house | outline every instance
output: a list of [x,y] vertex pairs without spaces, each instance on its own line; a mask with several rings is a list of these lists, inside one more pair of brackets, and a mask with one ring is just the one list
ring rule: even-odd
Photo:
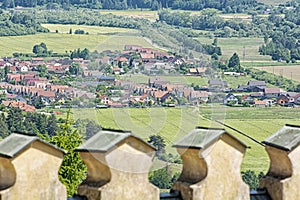
[[281,92],[281,89],[279,88],[264,88],[264,96],[267,98],[277,98]]
[[40,137],[13,133],[0,142],[0,181],[0,199],[40,199],[49,200],[53,199],[60,200],[65,200],[67,196],[66,187],[59,181],[58,174],[58,170],[63,160],[63,156],[66,152],[58,147],[44,141],[39,138]]
[[84,61],[84,59],[82,58],[73,58],[72,61],[74,62],[83,63]]
[[266,89],[266,85],[265,81],[257,81],[249,80],[247,84],[247,88],[249,92],[264,92],[265,87]]
[[227,94],[224,100],[224,104],[227,105],[231,106],[238,105],[239,101],[239,99],[234,94],[230,93],[228,94]]
[[25,65],[23,67],[22,65],[19,69],[19,70],[21,73],[25,73],[29,71],[29,67]]
[[203,104],[208,102],[209,97],[209,93],[205,91],[191,91],[191,92],[188,99],[193,105],[198,105]]
[[21,75],[19,74],[7,74],[7,80],[10,81],[20,82],[21,80]]
[[248,86],[244,85],[238,85],[238,87],[234,90],[237,92],[247,92],[248,90]]
[[125,63],[125,65],[129,65],[129,61],[126,57],[120,56],[121,57],[117,57],[113,59],[113,65],[116,66],[123,66]]
[[196,68],[190,68],[189,70],[189,74],[194,75],[198,75],[198,72]]
[[102,76],[100,77],[99,77],[98,81],[104,83],[115,84],[115,77],[113,76]]
[[185,59],[178,57],[172,57],[168,59],[168,62],[173,64],[179,66],[186,62]]
[[37,58],[33,58],[31,59],[32,63],[44,62],[44,58],[40,57],[35,57]]
[[162,86],[170,83],[171,82],[166,80],[166,79],[158,77],[150,77],[148,80],[148,86],[151,87],[158,88],[162,87]]
[[198,127],[187,134],[173,145],[177,150],[180,155],[183,162],[183,169],[177,181],[173,184],[172,191],[178,191],[181,195],[182,199],[209,199],[243,200],[249,199],[249,187],[242,179],[240,173],[240,167],[245,153],[248,146],[238,139],[223,129],[200,127]]
[[241,98],[241,103],[247,102],[249,105],[254,104],[254,98],[247,94],[245,96],[244,94]]
[[168,101],[172,101],[174,99],[171,94],[170,92],[166,91],[155,91],[153,95],[153,96],[157,103],[160,102],[160,103],[164,103]]
[[292,98],[289,94],[281,94],[277,97],[276,102],[277,104],[283,106],[288,106],[292,104],[294,104],[295,100],[293,96]]
[[294,99],[294,103],[298,105],[300,104],[300,93],[298,94],[293,97]]
[[136,136],[132,133],[127,131],[103,129],[77,148],[83,161],[87,165],[88,173],[87,171],[88,177],[79,186],[77,191],[79,195],[87,197],[87,199],[115,199],[136,199],[159,200],[159,189],[155,186],[149,183],[148,176],[149,170],[152,165],[156,150],[153,146]]
[[37,97],[43,97],[47,99],[51,102],[55,101],[56,94],[54,93],[56,92],[51,91],[47,91],[39,90],[36,94]]
[[37,109],[33,106],[27,105],[27,103],[14,101],[11,101],[8,106],[9,107],[19,108],[21,110],[25,112],[35,112],[36,110]]
[[269,106],[268,102],[265,100],[260,101],[262,100],[254,100],[254,106],[257,107],[265,107]]
[[143,48],[141,47],[143,46],[135,45],[125,45],[124,50],[129,51],[137,51]]
[[209,89],[210,90],[212,91],[217,90],[223,90],[227,88],[228,86],[226,81],[218,80],[210,80],[208,81]]
[[100,103],[106,105],[108,105],[112,103],[112,102],[111,98],[107,95],[102,95],[98,98],[100,99]]
[[205,74],[207,70],[207,68],[205,67],[199,67],[201,68],[197,68],[198,75],[202,76],[205,75]]
[[154,55],[155,54],[147,53],[140,53],[141,58],[143,62],[149,62],[155,58]]

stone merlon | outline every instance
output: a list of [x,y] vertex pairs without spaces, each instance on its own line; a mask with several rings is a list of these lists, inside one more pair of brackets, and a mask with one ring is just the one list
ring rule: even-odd
[[262,142],[267,145],[265,148],[270,158],[270,167],[267,174],[260,182],[260,187],[266,188],[272,199],[288,200],[289,199],[300,199],[300,150],[299,146],[300,142],[300,127],[292,125],[286,125],[274,134],[267,138]]
[[178,180],[174,184],[172,190],[180,192],[183,199],[187,200],[214,199],[231,200],[245,200],[250,199],[249,188],[242,180],[240,172],[240,168],[247,146],[245,144],[223,129],[203,128],[199,127],[189,133],[183,138],[173,145],[181,156],[183,163],[183,167],[182,172]]
[[88,174],[86,180],[78,187],[78,194],[94,200],[106,199],[113,200],[138,200],[140,199],[159,200],[159,189],[157,188],[148,181],[148,174],[154,158],[156,149],[130,132],[111,130],[102,130],[77,149],[79,152],[88,169]]
[[67,195],[65,186],[58,180],[58,171],[62,162],[65,151],[55,146],[40,140],[38,137],[18,134],[12,134],[0,142],[0,200],[24,199],[26,196],[26,199],[55,200],[65,200]]

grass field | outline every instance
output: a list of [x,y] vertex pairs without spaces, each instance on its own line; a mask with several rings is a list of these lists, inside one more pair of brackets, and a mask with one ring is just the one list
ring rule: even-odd
[[110,13],[116,15],[124,16],[128,17],[141,18],[150,19],[148,20],[155,21],[157,18],[158,20],[158,12],[156,11],[147,10],[143,9],[144,10],[139,9],[135,10],[136,9],[130,9],[128,10],[101,10],[100,13],[103,14],[108,14]]
[[298,82],[300,82],[300,65],[283,65],[281,66],[272,66],[255,67],[255,68],[279,75],[281,75],[287,78],[292,79]]
[[[50,29],[52,33],[44,33],[33,35],[20,36],[0,37],[0,56],[11,56],[13,52],[31,53],[34,45],[43,42],[47,45],[48,49],[53,50],[53,52],[63,53],[67,51],[73,50],[79,48],[87,48],[93,51],[94,50],[102,51],[107,50],[120,50],[124,49],[124,44],[133,44],[140,45],[146,47],[153,47],[146,40],[138,35],[136,30],[128,29],[115,28],[105,27],[85,26],[77,25],[56,25],[44,24],[44,26]],[[77,29],[81,29],[89,33],[89,35],[83,35],[67,34],[72,27],[73,32]],[[60,33],[54,33],[56,29]]]
[[[174,84],[179,83],[190,85],[193,83],[194,85],[198,85],[202,86],[207,85],[208,80],[206,77],[194,76],[186,76],[182,75],[166,76],[161,75],[163,76],[158,75],[160,76],[156,76],[167,80],[171,82],[170,83]],[[122,80],[129,80],[135,83],[138,83],[143,84],[148,83],[149,77],[151,76],[143,75],[124,75],[119,77]]]
[[[188,85],[195,84],[193,85],[207,86],[208,82],[208,78],[207,77],[193,76],[187,76],[178,75],[174,76],[156,76],[162,78],[163,78],[169,81],[173,84],[180,83]],[[239,84],[240,85],[247,85],[247,82],[252,79],[248,76],[241,76],[237,77],[233,76],[224,76],[223,75],[222,80],[226,81],[230,88],[237,88]],[[146,84],[147,84],[150,76],[142,75],[124,75],[119,77],[122,80],[129,80],[135,83]]]
[[[239,56],[241,62],[268,62],[272,61],[270,56],[265,56],[259,55],[259,54],[258,50],[259,46],[263,44],[263,38],[218,38],[218,46],[220,46],[222,51],[222,54],[221,59],[227,60],[228,59],[236,52]],[[203,37],[199,37],[198,40],[203,43],[207,44],[211,44],[214,40],[209,38]]]
[[[164,138],[167,144],[167,152],[176,155],[176,151],[171,145],[197,126],[214,127],[220,127],[222,126],[211,121],[217,119],[254,138],[259,141],[263,141],[265,138],[278,130],[287,123],[292,124],[300,124],[300,109],[296,108],[292,109],[279,107],[269,108],[234,108],[217,106],[212,108],[207,106],[198,108],[196,107],[158,108],[152,108],[136,109],[132,108],[96,110],[94,109],[73,109],[72,112],[76,118],[88,118],[97,122],[106,128],[130,130],[145,140],[152,134],[159,134]],[[240,139],[251,147],[247,152],[242,165],[242,171],[249,170],[253,170],[257,172],[261,171],[266,172],[269,165],[269,159],[266,152],[264,151],[264,147],[241,135],[229,129],[227,130]],[[154,165],[158,166],[162,163]],[[176,167],[180,170],[180,166]]]

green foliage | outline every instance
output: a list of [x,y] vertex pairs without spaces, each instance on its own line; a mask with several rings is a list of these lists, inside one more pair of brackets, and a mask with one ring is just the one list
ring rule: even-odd
[[2,7],[5,8],[12,8],[16,6],[28,7],[45,6],[49,9],[57,9],[60,7],[67,10],[73,7],[82,7],[94,9],[98,9],[101,8],[106,9],[125,10],[129,8],[146,8],[154,10],[157,10],[161,8],[184,9],[185,10],[201,10],[205,8],[214,8],[220,10],[224,12],[242,12],[246,10],[252,10],[257,9],[258,4],[256,0],[238,1],[230,1],[212,0],[208,1],[190,0],[178,0],[174,1],[168,0],[155,0],[151,1],[147,0],[93,0],[89,1],[75,0],[56,0],[55,3],[52,1],[37,0],[35,1],[13,0],[4,0]]
[[85,47],[82,51],[79,47],[77,50],[72,51],[70,57],[71,59],[76,58],[82,58],[86,60],[89,59],[90,55],[90,51],[86,48]]
[[86,140],[90,138],[94,135],[101,130],[101,126],[100,126],[94,121],[87,119],[78,119],[75,124],[79,131],[81,135],[85,135],[85,138]]
[[166,145],[164,139],[159,135],[151,135],[149,138],[148,143],[152,144],[157,150],[157,154],[164,153],[165,151],[165,147]]
[[237,72],[239,73],[243,72],[243,68],[242,70],[240,63],[240,60],[237,54],[238,53],[234,53],[230,59],[229,58],[228,67],[229,69],[227,70]]
[[33,15],[29,13],[23,12],[1,12],[0,15],[0,36],[17,36],[21,35],[34,34],[38,32],[49,32],[49,30],[45,28],[43,28]]
[[68,196],[72,196],[76,194],[78,185],[85,179],[87,169],[80,157],[79,153],[74,151],[78,146],[83,143],[83,139],[76,129],[74,130],[72,126],[73,122],[70,115],[70,110],[69,108],[65,122],[61,124],[60,131],[57,132],[55,136],[51,137],[48,141],[53,144],[67,151],[67,153],[64,157],[63,162],[59,171],[59,176],[60,180],[67,188]]
[[4,113],[1,113],[0,118],[0,137],[3,138],[7,137],[9,134],[8,126],[7,125],[5,119],[6,121],[5,115],[4,117]]
[[245,183],[249,185],[249,187],[251,190],[255,190],[258,189],[259,185],[259,180],[265,175],[263,174],[265,173],[261,172],[258,174],[257,175],[254,171],[248,170],[244,172],[242,172],[242,178]]
[[42,42],[42,43],[34,45],[33,48],[32,52],[35,54],[37,55],[35,56],[51,56],[52,52],[53,51],[49,51],[45,43]]
[[172,186],[172,177],[170,173],[169,171],[168,173],[167,167],[165,167],[154,171],[149,174],[149,181],[153,184],[160,188],[161,189],[170,189]]
[[82,71],[82,69],[79,63],[74,62],[70,65],[69,70],[70,74],[75,75],[79,75]]

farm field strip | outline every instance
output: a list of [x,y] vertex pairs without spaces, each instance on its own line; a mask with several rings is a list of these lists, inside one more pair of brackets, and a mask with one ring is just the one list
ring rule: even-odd
[[276,74],[277,75],[282,75],[284,77],[295,80],[296,81],[300,82],[300,65],[281,65],[277,66],[271,66],[273,67],[267,66],[258,66],[254,68],[265,71]]
[[[278,130],[287,123],[294,124],[300,124],[300,114],[299,109],[277,108],[267,108],[263,109],[249,108],[244,108],[240,109],[236,108],[225,109],[216,107],[214,108],[200,107],[179,107],[175,108],[131,108],[94,110],[96,109],[73,109],[73,113],[76,118],[87,118],[95,120],[101,125],[106,128],[123,129],[132,131],[140,137],[146,140],[153,134],[157,134],[163,137],[166,142],[166,152],[177,156],[176,149],[171,147],[173,143],[180,139],[187,133],[197,126],[212,127],[218,126],[210,119],[220,119],[224,118],[225,123],[246,134],[254,138],[259,141],[263,141],[267,137]],[[264,147],[254,142],[248,138],[230,129],[225,128],[231,133],[251,147],[246,153],[242,166],[242,171],[249,170],[255,170],[257,173],[261,171],[266,172],[269,165],[269,159]],[[256,113],[259,117],[255,117]],[[208,119],[202,117],[206,116]]]

